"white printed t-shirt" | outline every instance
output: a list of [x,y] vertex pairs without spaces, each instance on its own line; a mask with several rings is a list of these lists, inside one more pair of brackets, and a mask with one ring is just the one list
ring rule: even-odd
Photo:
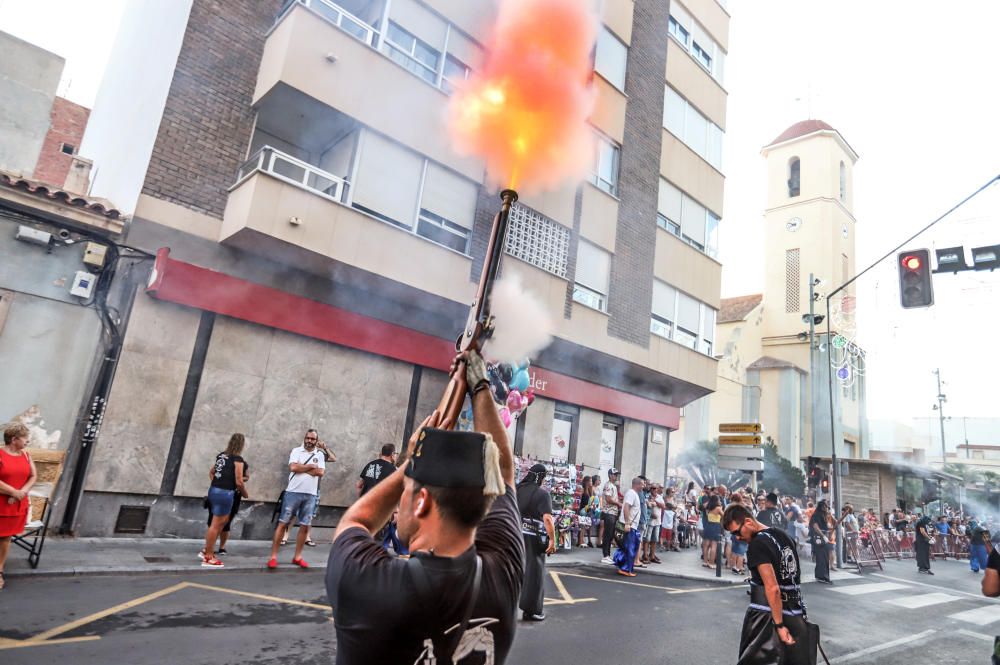
[[[319,477],[304,473],[294,473],[289,481],[285,491],[314,495],[318,495]],[[310,452],[306,450],[304,446],[299,446],[291,451],[288,464],[296,463],[304,465],[309,464],[314,464],[325,470],[325,457],[322,451],[317,448]]]
[[624,496],[623,507],[618,521],[624,523],[624,506],[628,505],[630,508],[629,512],[630,516],[630,528],[634,530],[638,528],[641,516],[641,507],[639,495],[635,490],[629,487]]
[[667,509],[663,511],[662,518],[662,527],[665,529],[672,530],[674,526],[675,511]]

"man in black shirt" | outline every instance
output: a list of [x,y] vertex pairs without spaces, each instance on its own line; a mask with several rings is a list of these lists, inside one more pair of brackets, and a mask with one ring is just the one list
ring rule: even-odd
[[800,565],[795,544],[782,529],[771,528],[755,519],[747,508],[739,504],[731,504],[722,516],[722,526],[736,538],[748,543],[747,563],[751,573],[750,603],[744,619],[740,645],[738,665],[755,665],[815,662],[815,654],[810,661],[810,642],[800,587]]
[[778,496],[774,493],[770,493],[766,495],[764,502],[764,509],[759,512],[756,519],[763,524],[770,528],[778,529],[783,531],[787,531],[787,521],[785,517],[778,508]]
[[923,515],[915,524],[915,532],[914,549],[916,562],[918,566],[918,572],[933,575],[930,565],[930,540],[932,536],[933,527],[931,518],[927,515]]
[[[388,663],[404,665],[504,663],[513,640],[523,569],[524,547],[514,489],[514,460],[507,434],[491,396],[484,363],[477,353],[468,351],[466,376],[472,399],[475,432],[454,432],[428,428],[426,419],[409,442],[406,462],[348,509],[337,528],[327,570],[326,589],[334,611],[338,665]],[[388,520],[398,503],[398,534],[413,554],[409,559],[390,557],[372,537]]]
[[525,575],[519,605],[523,613],[522,618],[529,621],[544,621],[543,605],[545,566],[545,556],[556,552],[554,524],[550,494],[541,487],[547,472],[546,467],[541,464],[536,464],[531,467],[517,487],[517,503],[522,519],[522,532],[525,550]]
[[380,482],[391,475],[396,469],[395,463],[396,453],[394,444],[386,444],[382,446],[380,457],[368,463],[363,469],[359,475],[357,486],[359,498],[365,494]]

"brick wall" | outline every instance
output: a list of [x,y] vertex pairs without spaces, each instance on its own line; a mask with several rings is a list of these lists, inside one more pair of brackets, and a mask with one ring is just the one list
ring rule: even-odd
[[225,207],[227,189],[234,181],[236,169],[244,157],[252,130],[253,114],[250,106],[267,30],[272,26],[282,0],[194,0],[143,188],[143,193],[221,218]]
[[657,227],[656,218],[662,135],[662,123],[669,4],[658,0],[637,0],[634,5],[633,33],[628,55],[625,91],[629,99],[626,110],[619,179],[620,200],[615,252],[610,276],[608,333],[612,336],[642,346],[648,346]]
[[[851,460],[849,464],[849,475],[842,477],[842,502],[852,504],[857,512],[869,508],[874,508],[878,510],[882,504],[881,500],[879,467],[865,464]],[[891,506],[885,510],[891,509]]]
[[[61,97],[54,97],[50,115],[50,126],[43,143],[34,172],[33,178],[62,187],[69,172],[73,159],[81,144],[91,110]],[[64,143],[73,147],[72,153],[65,153],[61,150]]]

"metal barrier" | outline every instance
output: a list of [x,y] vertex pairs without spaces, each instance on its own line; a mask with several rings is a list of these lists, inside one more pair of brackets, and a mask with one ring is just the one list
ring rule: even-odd
[[847,550],[847,558],[849,563],[857,567],[858,572],[862,573],[864,568],[869,567],[876,567],[880,570],[883,570],[882,562],[884,559],[880,554],[877,548],[876,540],[870,537],[862,539],[858,533],[845,533],[845,543]]

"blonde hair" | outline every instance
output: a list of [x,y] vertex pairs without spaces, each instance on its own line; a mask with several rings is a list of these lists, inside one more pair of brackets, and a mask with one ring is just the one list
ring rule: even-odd
[[29,431],[27,427],[20,423],[12,423],[7,425],[4,431],[4,445],[10,445],[14,438],[19,437],[29,437]]
[[245,444],[245,436],[241,433],[234,433],[231,437],[224,453],[228,456],[239,456],[243,451]]

